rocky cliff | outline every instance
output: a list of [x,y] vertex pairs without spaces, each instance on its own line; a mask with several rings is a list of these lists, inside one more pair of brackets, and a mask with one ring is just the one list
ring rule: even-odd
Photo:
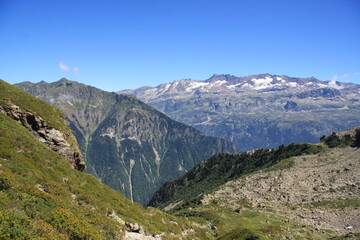
[[67,80],[63,79],[57,82],[51,83],[40,82],[36,84],[24,83],[17,85],[35,96],[56,106],[63,112],[79,143],[86,160],[89,172],[98,177],[101,181],[124,194],[130,199],[145,204],[156,190],[166,181],[182,176],[197,163],[219,152],[233,152],[237,150],[228,140],[212,137],[208,137],[193,128],[172,120],[160,112],[129,95],[119,95]]

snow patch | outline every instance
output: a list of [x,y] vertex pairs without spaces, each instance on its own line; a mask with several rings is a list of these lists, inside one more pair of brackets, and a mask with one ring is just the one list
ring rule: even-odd
[[291,87],[295,87],[300,86],[295,82],[288,82],[287,85]]
[[219,86],[220,86],[226,83],[228,81],[224,80],[219,80],[217,81],[216,81],[210,84],[210,87]]
[[231,85],[227,86],[227,88],[232,89],[232,90],[236,88],[237,86],[241,85],[241,83],[237,83],[239,84]]
[[254,79],[250,80],[254,83],[254,89],[263,89],[267,88],[272,87],[273,78],[269,77],[266,77],[262,79]]
[[333,80],[329,82],[328,85],[329,87],[337,89],[343,89],[344,87],[340,85],[339,86],[335,80]]
[[186,87],[186,91],[190,91],[194,89],[200,88],[208,85],[210,83],[202,82],[191,82],[187,88]]
[[228,81],[224,80],[219,80],[217,81],[213,84],[221,85],[226,83]]
[[163,85],[162,84],[161,88],[158,89],[158,90],[154,88],[155,92],[156,90],[160,93],[157,94],[160,95],[164,93],[169,90],[169,89],[171,86],[171,84],[169,83],[167,83]]
[[69,101],[67,101],[68,104],[73,107],[73,104]]
[[244,88],[248,88],[252,87],[252,85],[248,83],[246,83],[241,87]]

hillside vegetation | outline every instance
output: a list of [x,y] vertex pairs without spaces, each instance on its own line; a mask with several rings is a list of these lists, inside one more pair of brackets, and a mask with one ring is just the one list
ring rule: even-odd
[[[165,214],[155,209],[146,209],[138,204],[131,202],[119,193],[103,184],[91,175],[71,169],[66,161],[53,151],[42,145],[34,136],[18,123],[4,115],[0,113],[0,239],[121,239],[128,229],[125,222],[140,224],[145,233],[158,234],[168,235],[173,234],[182,236],[182,230],[197,228],[190,221]],[[124,221],[123,223],[119,222],[115,216],[117,216]]]
[[[169,215],[153,208],[145,208],[138,204],[130,201],[121,194],[105,185],[91,175],[72,169],[66,160],[37,139],[31,131],[19,122],[0,112],[0,239],[131,239],[135,238],[148,239],[155,239],[154,234],[163,239],[205,239],[205,233],[200,224],[204,223],[202,219],[193,220]],[[28,111],[36,111],[35,114],[46,120],[52,125],[70,134],[69,128],[65,125],[59,110],[8,84],[1,82],[1,104],[15,104]]]

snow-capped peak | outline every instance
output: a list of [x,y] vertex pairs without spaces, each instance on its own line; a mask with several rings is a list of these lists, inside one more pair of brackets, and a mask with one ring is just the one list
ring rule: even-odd
[[161,98],[184,97],[195,94],[240,94],[248,92],[270,92],[289,91],[294,92],[305,91],[309,91],[322,88],[347,89],[359,89],[359,86],[354,86],[357,84],[341,83],[334,81],[320,81],[313,77],[309,78],[294,78],[283,75],[283,76],[264,74],[257,75],[254,75],[242,77],[238,77],[231,75],[214,75],[205,81],[188,79],[180,80],[162,84],[156,87],[141,88],[136,90],[125,90],[118,93],[134,94],[143,100],[148,99]]

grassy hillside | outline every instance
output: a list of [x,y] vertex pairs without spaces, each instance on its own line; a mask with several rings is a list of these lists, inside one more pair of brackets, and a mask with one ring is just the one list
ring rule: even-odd
[[32,239],[36,238],[49,239],[115,239],[124,234],[127,227],[109,216],[114,213],[125,221],[132,223],[139,223],[147,233],[158,234],[163,232],[167,234],[173,233],[180,235],[183,229],[196,227],[189,221],[165,214],[155,209],[146,209],[138,204],[130,202],[123,196],[105,185],[90,175],[70,168],[65,160],[36,140],[34,136],[18,123],[4,115],[0,113],[0,239]]
[[0,79],[0,105],[9,106],[14,104],[21,107],[23,109],[32,113],[36,116],[40,116],[46,120],[50,127],[57,129],[63,133],[64,133],[65,138],[79,153],[80,150],[75,138],[72,133],[70,128],[66,124],[62,114],[60,110],[54,107],[31,95],[26,92],[11,85]]

